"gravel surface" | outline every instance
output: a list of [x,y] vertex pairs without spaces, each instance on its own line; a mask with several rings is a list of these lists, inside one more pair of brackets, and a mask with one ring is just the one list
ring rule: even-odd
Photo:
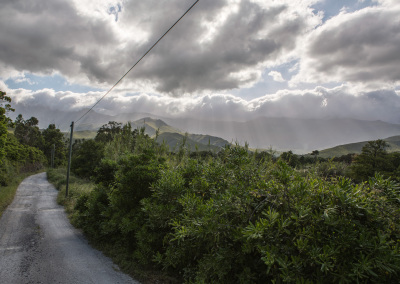
[[115,283],[140,283],[119,271],[117,266],[100,252],[90,247],[81,233],[70,224],[62,206],[57,205],[56,198],[58,191],[46,180],[46,172],[28,177],[22,182],[18,188],[14,201],[3,214],[0,220],[0,283]]

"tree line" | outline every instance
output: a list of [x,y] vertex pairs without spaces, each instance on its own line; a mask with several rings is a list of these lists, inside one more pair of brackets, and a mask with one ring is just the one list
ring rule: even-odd
[[65,156],[66,150],[64,137],[60,130],[56,128],[54,124],[50,124],[47,128],[41,131],[38,126],[39,122],[37,118],[33,117],[29,119],[25,120],[21,114],[13,121],[7,115],[15,110],[11,106],[11,98],[4,92],[0,90],[0,185],[5,186],[10,182],[15,173],[22,172],[26,172],[38,170],[49,164],[51,159],[51,152],[54,144],[55,146],[55,165],[58,166],[65,163]]
[[389,146],[387,142],[381,139],[373,141],[369,141],[363,146],[360,154],[348,154],[329,159],[318,157],[319,151],[315,150],[309,155],[295,155],[292,151],[284,152],[280,155],[280,158],[293,168],[299,169],[303,169],[316,164],[322,176],[345,176],[352,179],[356,182],[360,182],[365,181],[372,177],[377,173],[381,174],[385,177],[400,181],[400,152],[395,152],[389,153],[387,150]]

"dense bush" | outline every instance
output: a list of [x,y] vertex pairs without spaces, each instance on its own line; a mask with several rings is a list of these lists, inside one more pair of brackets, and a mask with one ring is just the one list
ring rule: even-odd
[[[187,283],[361,283],[393,283],[399,278],[400,266],[399,246],[400,226],[400,197],[398,184],[380,175],[370,178],[367,183],[354,184],[350,179],[338,176],[339,166],[333,162],[323,169],[324,177],[320,177],[313,172],[309,174],[293,169],[281,160],[263,159],[249,153],[247,149],[237,146],[228,147],[216,156],[209,156],[205,159],[197,155],[166,159],[165,152],[148,137],[140,133],[134,137],[134,147],[121,147],[119,152],[114,149],[95,171],[94,179],[99,182],[95,190],[82,195],[76,204],[74,219],[94,240],[124,248],[124,252],[128,257],[146,265],[153,263],[180,277]],[[102,176],[110,168],[109,174]]]
[[201,166],[200,173],[189,182],[189,187],[185,187],[184,174],[172,170],[155,184],[153,197],[143,201],[144,209],[148,216],[153,238],[155,233],[160,234],[158,248],[164,243],[164,248],[157,252],[155,259],[166,268],[173,268],[183,274],[184,279],[198,283],[223,283],[308,282],[328,283],[365,281],[381,283],[390,283],[396,279],[400,268],[398,242],[399,225],[397,221],[399,216],[398,205],[388,201],[387,191],[399,197],[395,184],[384,180],[380,177],[371,181],[378,189],[365,184],[352,185],[350,180],[342,178],[335,182],[328,182],[318,178],[302,177],[284,163],[268,164],[256,168],[243,151],[234,148],[227,150],[224,161]]
[[[15,131],[19,136],[25,138],[20,141],[27,139],[33,144],[25,144],[18,141],[17,137],[9,133],[7,127],[11,127],[18,126],[19,131],[25,122],[22,118],[21,114],[18,118],[15,125],[9,117],[7,117],[8,112],[15,111],[11,106],[11,98],[7,96],[5,92],[0,91],[0,186],[7,186],[13,179],[17,177],[20,172],[31,172],[36,171],[42,168],[46,161],[42,151],[37,148],[31,146],[41,144],[35,139],[28,139],[29,134],[25,131],[23,135]],[[35,127],[38,122],[36,118],[32,118],[26,122],[28,127],[34,129],[33,133],[40,134],[39,129]]]
[[378,140],[374,141],[369,141],[362,149],[362,153],[356,156],[351,167],[352,172],[351,175],[356,181],[364,181],[378,173],[382,174],[387,177],[392,177],[400,181],[400,177],[399,173],[400,167],[400,153],[388,153],[386,149],[390,146],[386,141],[382,140]]
[[36,171],[42,168],[46,163],[46,159],[42,151],[34,147],[29,146],[19,143],[13,134],[8,133],[5,142],[4,151],[5,149],[5,156],[3,162],[0,166],[0,185],[7,185],[15,174],[21,172],[31,172]]
[[71,168],[73,173],[80,177],[85,178],[90,178],[94,173],[96,167],[104,156],[104,145],[94,140],[87,140],[80,143],[75,144],[73,150],[73,154],[71,162]]
[[[96,169],[93,172],[92,179],[98,183],[94,191],[87,195],[83,195],[78,201],[76,208],[79,214],[75,215],[75,220],[77,224],[81,226],[97,240],[101,240],[105,239],[114,241],[122,246],[132,246],[136,243],[135,236],[138,227],[142,226],[143,220],[140,219],[141,211],[139,204],[140,200],[151,195],[150,187],[160,176],[165,159],[157,155],[155,149],[156,145],[152,139],[142,133],[136,136],[136,131],[133,132],[134,136],[121,133],[114,138],[117,138],[105,147],[114,151],[106,152],[106,158],[98,163],[92,163],[92,168],[97,165]],[[121,140],[121,135],[125,135],[129,139],[130,143],[126,143],[121,147],[113,147],[113,144],[118,144]],[[135,141],[131,141],[134,137]]]

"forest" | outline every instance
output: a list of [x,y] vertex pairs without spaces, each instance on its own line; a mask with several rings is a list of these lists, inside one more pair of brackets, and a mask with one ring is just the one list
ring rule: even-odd
[[157,137],[148,137],[144,128],[132,129],[131,125],[112,122],[102,126],[93,140],[74,140],[71,168],[72,172],[69,197],[65,197],[65,186],[67,142],[60,130],[53,125],[41,131],[35,117],[25,120],[20,114],[13,123],[6,115],[12,110],[9,99],[3,91],[0,118],[0,137],[1,185],[6,184],[14,171],[29,171],[50,165],[51,149],[55,144],[55,168],[48,168],[48,178],[60,191],[59,202],[65,205],[72,223],[83,231],[92,244],[107,253],[125,270],[150,283],[151,275],[158,275],[158,280],[167,283],[395,283],[400,274],[400,153],[387,153],[387,142],[381,140],[369,141],[358,155],[347,155],[330,159],[320,158],[317,150],[307,155],[297,155],[290,151],[278,155],[273,151],[251,151],[247,145],[228,145],[219,151],[189,151],[184,141],[173,153],[165,144],[156,142]]

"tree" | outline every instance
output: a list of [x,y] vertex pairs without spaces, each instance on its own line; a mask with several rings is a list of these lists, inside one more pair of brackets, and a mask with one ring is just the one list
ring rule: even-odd
[[280,156],[280,158],[286,162],[289,165],[294,168],[298,166],[299,166],[300,162],[298,156],[295,154],[294,154],[291,150],[287,152],[283,152]]
[[313,150],[315,151],[312,151],[311,155],[314,156],[314,159],[316,163],[319,153],[319,151],[317,150]]
[[81,143],[77,144],[74,149],[72,159],[71,170],[77,175],[84,178],[90,178],[94,173],[95,168],[99,165],[101,160],[104,156],[104,144],[97,142],[94,140],[86,140]]
[[32,117],[28,120],[24,120],[22,114],[19,114],[15,121],[15,127],[14,134],[20,143],[30,146],[36,147],[42,150],[43,146],[43,138],[39,129],[38,125],[39,121],[36,117]]
[[[11,99],[10,97],[6,95],[6,92],[0,91],[0,109],[1,107],[4,111],[4,113],[13,112],[16,110],[12,108],[11,107]],[[7,120],[7,121],[11,121],[8,117]]]
[[369,178],[374,176],[376,172],[385,172],[388,166],[386,158],[387,158],[387,153],[386,148],[389,147],[388,143],[385,141],[380,139],[375,141],[370,141],[363,147],[360,155],[356,156],[352,168],[353,177],[357,180],[365,180]]
[[47,129],[43,130],[42,134],[43,138],[43,145],[42,149],[47,159],[49,164],[50,164],[51,160],[51,153],[53,146],[54,144],[55,146],[55,150],[54,165],[57,166],[63,164],[65,160],[66,156],[66,150],[64,140],[64,136],[62,132],[58,129],[56,128],[55,124],[50,124]]
[[10,121],[10,120],[6,115],[6,113],[10,111],[14,111],[10,104],[11,100],[11,98],[6,95],[6,92],[0,91],[0,165],[5,155],[5,145],[7,137],[7,127]]
[[105,125],[101,126],[97,133],[95,140],[98,142],[102,142],[104,143],[112,141],[114,137],[118,134],[122,132],[122,127],[121,129],[122,124],[114,121],[111,121],[107,124],[103,124]]

